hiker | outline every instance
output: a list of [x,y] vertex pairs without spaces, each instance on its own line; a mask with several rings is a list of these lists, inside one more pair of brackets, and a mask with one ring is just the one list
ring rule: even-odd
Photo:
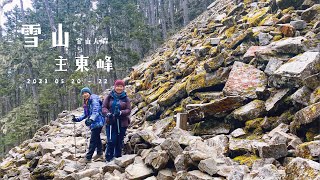
[[107,162],[109,162],[115,157],[122,157],[122,152],[123,142],[127,128],[130,123],[130,119],[129,116],[131,112],[131,106],[130,101],[126,94],[124,90],[125,84],[123,80],[116,80],[114,83],[114,89],[104,98],[102,111],[106,118],[106,126],[107,144],[105,156]]
[[92,94],[90,89],[88,87],[84,87],[81,91],[80,94],[82,95],[84,103],[83,104],[84,111],[82,115],[81,116],[77,118],[73,117],[72,121],[75,122],[79,122],[85,119],[85,124],[90,127],[91,131],[91,135],[89,149],[87,153],[85,158],[79,161],[85,163],[91,162],[93,154],[94,154],[95,150],[97,150],[97,154],[93,157],[94,160],[101,159],[103,159],[103,155],[102,144],[100,136],[101,131],[105,121],[104,122],[104,118],[102,115],[102,103],[99,96],[95,94]]

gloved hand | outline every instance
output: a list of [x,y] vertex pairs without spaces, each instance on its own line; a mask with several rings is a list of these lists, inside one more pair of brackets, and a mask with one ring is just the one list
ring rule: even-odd
[[72,117],[72,121],[74,122],[78,122],[78,119],[74,116],[76,115],[71,115]]
[[107,112],[106,117],[110,118],[114,115],[112,113],[108,113]]
[[113,124],[114,122],[114,115],[111,113],[107,113],[106,116],[106,123],[109,124]]
[[88,119],[85,120],[85,124],[86,126],[90,126],[93,122],[93,120],[88,118]]

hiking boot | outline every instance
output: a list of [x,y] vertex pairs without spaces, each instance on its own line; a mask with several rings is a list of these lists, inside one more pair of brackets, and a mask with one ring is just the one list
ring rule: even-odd
[[84,158],[79,161],[81,163],[90,163],[91,161],[91,159]]
[[103,154],[96,154],[93,158],[94,161],[102,161],[104,159]]

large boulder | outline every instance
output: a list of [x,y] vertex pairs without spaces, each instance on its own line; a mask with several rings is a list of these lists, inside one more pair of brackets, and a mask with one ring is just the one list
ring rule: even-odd
[[302,85],[302,83],[303,79],[314,74],[319,72],[320,68],[320,53],[318,52],[311,52],[309,51],[302,54],[296,56],[292,58],[286,63],[282,65],[275,71],[273,75],[269,80],[269,85],[275,87],[298,87]]
[[55,145],[51,142],[40,142],[38,147],[38,151],[40,151],[42,155],[47,154],[45,153],[50,153],[54,151],[55,151]]
[[316,157],[320,156],[320,150],[319,152],[320,146],[320,140],[316,140],[318,141],[314,141],[303,143],[297,146],[296,151],[296,155],[300,157],[304,158],[313,159],[311,158]]
[[305,42],[307,39],[301,36],[299,36],[297,37],[287,38],[287,39],[276,41],[268,45],[268,47],[272,49],[274,52],[282,54],[296,54],[296,55],[305,51]]
[[179,101],[187,96],[186,87],[186,82],[181,82],[183,83],[176,83],[169,91],[164,94],[160,96],[158,101],[159,105],[164,106],[169,106],[175,103],[175,102]]
[[265,106],[265,102],[260,100],[255,100],[237,109],[233,112],[234,118],[237,119],[241,121],[245,121],[253,119],[255,119],[262,116],[266,113]]
[[145,165],[146,164],[140,163],[136,163],[129,165],[125,170],[126,178],[130,180],[133,180],[144,179],[152,175],[153,174],[153,170]]
[[198,170],[192,170],[194,171],[189,171],[186,176],[186,179],[189,180],[213,180],[213,177],[209,176],[209,175]]
[[219,169],[218,169],[216,160],[214,159],[216,158],[207,158],[209,159],[201,160],[198,166],[201,171],[204,172],[205,172],[212,176],[213,175],[217,173]]
[[303,12],[302,11],[301,18],[304,20],[308,22],[312,21],[314,18],[318,18],[319,19],[320,8],[320,4],[316,4],[311,7],[307,9]]
[[121,157],[117,158],[114,160],[115,164],[116,164],[121,167],[123,168],[127,168],[126,167],[134,162],[134,158],[137,156],[134,154],[130,155],[124,155]]
[[167,139],[160,145],[162,149],[168,151],[170,157],[173,161],[179,154],[182,154],[183,150],[180,146],[178,142],[170,139]]
[[205,71],[199,72],[199,73],[195,75],[191,74],[187,80],[186,85],[186,90],[188,94],[189,95],[194,93],[198,91],[204,90],[218,85],[222,84],[226,82],[230,72],[230,68],[228,67],[222,67],[217,70],[211,73],[206,73]]
[[215,100],[211,102],[202,104],[190,104],[186,107],[192,109],[188,111],[188,120],[190,124],[196,123],[201,121],[207,117],[213,116],[214,117],[223,117],[225,116],[233,110],[240,107],[244,104],[245,98],[238,96],[229,96],[221,99]]
[[285,144],[275,144],[273,145],[269,145],[261,146],[258,148],[259,152],[259,156],[262,158],[272,158],[279,159],[279,158],[287,156],[288,152],[287,149],[287,145]]
[[295,180],[310,179],[314,180],[320,178],[319,176],[320,172],[320,164],[314,161],[305,159],[298,157],[296,158],[295,158],[287,165],[285,170],[286,174],[284,180]]
[[224,94],[230,96],[241,96],[251,98],[257,98],[256,91],[260,88],[264,89],[266,86],[267,82],[267,78],[265,74],[263,72],[251,65],[245,64],[241,62],[235,62],[229,76],[228,81],[227,81],[223,90]]
[[152,166],[154,169],[159,170],[165,168],[169,160],[169,155],[165,152],[167,151],[154,151],[156,152],[151,152],[146,156],[145,161],[146,164]]
[[298,111],[294,116],[294,121],[290,124],[293,129],[294,127],[292,126],[299,126],[304,124],[308,124],[316,120],[320,115],[320,102],[319,102],[306,107]]

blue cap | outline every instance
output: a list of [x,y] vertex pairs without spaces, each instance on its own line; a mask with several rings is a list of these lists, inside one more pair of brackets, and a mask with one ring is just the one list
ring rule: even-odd
[[88,92],[91,96],[91,90],[87,87],[83,87],[85,88],[82,88],[80,93],[81,95],[85,92]]

